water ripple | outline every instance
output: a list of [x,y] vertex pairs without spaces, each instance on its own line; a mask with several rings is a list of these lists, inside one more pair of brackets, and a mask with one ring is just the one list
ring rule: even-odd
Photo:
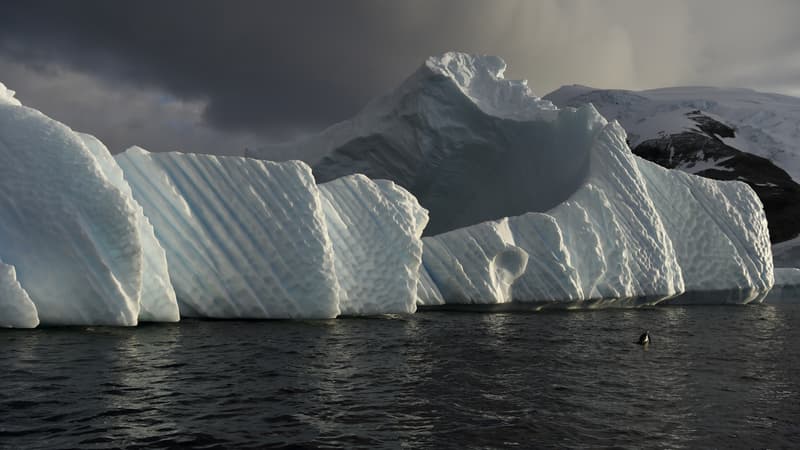
[[[744,307],[685,307],[532,313],[489,313],[427,312],[407,317],[313,321],[222,322],[188,321],[172,325],[146,325],[136,329],[104,328],[58,328],[0,334],[0,448],[278,448],[304,446],[327,448],[352,447],[368,448],[601,447],[637,448],[758,447],[795,447],[800,441],[800,357],[795,349],[800,339],[800,306],[760,306]],[[654,341],[645,349],[633,343],[644,328],[650,330]]]

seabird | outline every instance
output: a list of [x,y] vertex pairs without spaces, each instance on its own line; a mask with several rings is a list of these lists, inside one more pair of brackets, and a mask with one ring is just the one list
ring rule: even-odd
[[650,332],[646,331],[639,337],[638,344],[641,345],[645,345],[649,344],[650,340],[649,333]]

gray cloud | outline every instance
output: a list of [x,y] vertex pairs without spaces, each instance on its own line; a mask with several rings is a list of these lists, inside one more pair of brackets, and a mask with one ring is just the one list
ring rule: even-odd
[[540,95],[567,83],[634,89],[684,84],[733,85],[792,93],[799,91],[798,62],[800,3],[789,1],[596,1],[543,0],[539,1],[414,0],[406,1],[232,1],[144,0],[126,3],[89,0],[66,2],[27,1],[5,2],[0,17],[0,79],[18,92],[23,101],[78,128],[97,133],[115,147],[145,141],[157,149],[179,148],[215,152],[221,147],[242,147],[261,140],[278,140],[318,129],[352,115],[371,98],[390,89],[417,67],[426,56],[452,49],[501,55],[509,62],[508,77],[527,78]]

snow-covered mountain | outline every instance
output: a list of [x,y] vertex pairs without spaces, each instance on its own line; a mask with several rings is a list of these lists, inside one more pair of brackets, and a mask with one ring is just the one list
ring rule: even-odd
[[629,143],[635,154],[664,166],[715,179],[744,181],[755,190],[764,204],[773,243],[786,241],[800,234],[800,128],[800,98],[741,89],[702,87],[679,87],[640,91],[608,90],[573,85],[560,88],[544,97],[560,107],[577,107],[591,102],[608,120],[618,120],[627,131]]

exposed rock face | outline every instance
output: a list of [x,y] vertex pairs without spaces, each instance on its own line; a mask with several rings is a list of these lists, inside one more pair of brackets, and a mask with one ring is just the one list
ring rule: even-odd
[[756,192],[763,204],[768,219],[771,242],[776,243],[791,239],[800,233],[800,185],[792,180],[790,175],[768,159],[739,150],[724,142],[722,138],[735,138],[735,132],[733,128],[698,111],[692,111],[686,116],[698,124],[696,129],[645,140],[633,147],[633,153],[667,168],[683,170],[703,177],[720,180],[736,180],[745,182]]

